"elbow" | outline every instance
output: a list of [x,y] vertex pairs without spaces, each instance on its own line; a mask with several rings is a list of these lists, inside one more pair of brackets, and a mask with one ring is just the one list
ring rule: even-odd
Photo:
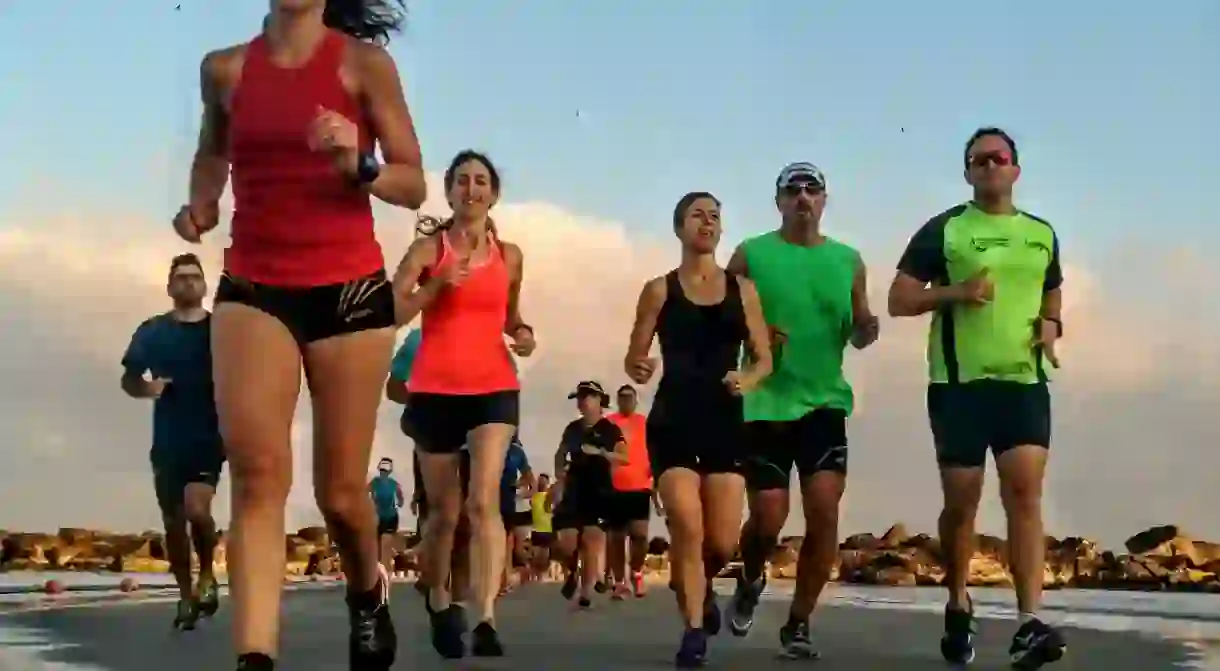
[[905,298],[899,293],[892,290],[889,294],[887,302],[887,312],[890,317],[905,317],[914,316],[915,314],[911,309],[908,301],[902,300]]

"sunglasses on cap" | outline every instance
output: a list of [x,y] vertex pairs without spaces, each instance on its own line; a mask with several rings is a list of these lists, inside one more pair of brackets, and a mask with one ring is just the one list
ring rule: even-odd
[[1007,167],[1013,165],[1012,157],[1010,153],[1001,151],[994,151],[977,154],[969,157],[968,162],[970,167],[978,168],[987,167],[993,164],[998,167]]

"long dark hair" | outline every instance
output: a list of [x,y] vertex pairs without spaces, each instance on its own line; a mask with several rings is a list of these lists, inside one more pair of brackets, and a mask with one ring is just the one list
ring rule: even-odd
[[[443,181],[446,193],[452,188],[456,177],[456,171],[468,162],[480,162],[488,172],[492,189],[498,195],[501,187],[501,178],[497,169],[489,157],[482,153],[471,149],[467,149],[460,152],[452,159],[443,176]],[[425,236],[433,235],[440,231],[451,229],[455,222],[452,217],[443,220],[436,217],[420,214],[417,218],[416,230],[417,234]],[[493,238],[498,240],[498,233],[494,221],[488,219],[488,228]]]
[[326,26],[355,38],[381,45],[388,43],[392,33],[400,32],[405,21],[406,15],[405,0],[326,0],[323,21]]

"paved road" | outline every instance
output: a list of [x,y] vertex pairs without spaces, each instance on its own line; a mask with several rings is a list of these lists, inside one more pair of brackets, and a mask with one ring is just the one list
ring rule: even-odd
[[[552,586],[530,586],[500,601],[501,631],[510,656],[503,659],[441,663],[430,650],[420,600],[409,586],[398,585],[393,602],[401,643],[397,668],[426,671],[444,669],[607,670],[670,667],[679,629],[669,592],[657,589],[644,600],[624,603],[600,602],[592,613],[572,614]],[[171,634],[172,603],[135,601],[124,605],[18,613],[0,617],[0,627],[16,627],[30,634],[64,644],[37,652],[43,660],[111,671],[221,671],[232,668],[232,654],[225,611],[193,633]],[[817,671],[944,671],[938,653],[939,615],[834,607],[819,612],[816,631],[824,654]],[[344,669],[346,621],[337,589],[311,589],[290,593],[285,597],[282,668],[299,671]],[[1187,659],[1186,651],[1175,645],[1135,634],[1069,630],[1070,656],[1047,671],[1164,671]],[[765,602],[753,635],[743,640],[725,635],[714,641],[711,669],[766,671],[792,668],[793,663],[774,659],[774,636],[785,612],[781,602]],[[986,621],[981,638],[981,651],[975,670],[1006,669],[1005,652],[1014,623]]]

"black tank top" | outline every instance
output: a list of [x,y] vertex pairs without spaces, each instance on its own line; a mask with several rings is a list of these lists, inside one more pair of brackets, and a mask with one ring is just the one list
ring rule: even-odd
[[748,336],[737,275],[727,274],[725,298],[715,305],[699,305],[687,299],[676,270],[666,275],[667,297],[658,317],[656,330],[663,360],[663,372],[653,404],[654,408],[664,407],[666,414],[677,413],[706,418],[720,412],[735,414],[740,419],[741,399],[729,393],[723,382],[726,373],[737,369],[742,347]]

